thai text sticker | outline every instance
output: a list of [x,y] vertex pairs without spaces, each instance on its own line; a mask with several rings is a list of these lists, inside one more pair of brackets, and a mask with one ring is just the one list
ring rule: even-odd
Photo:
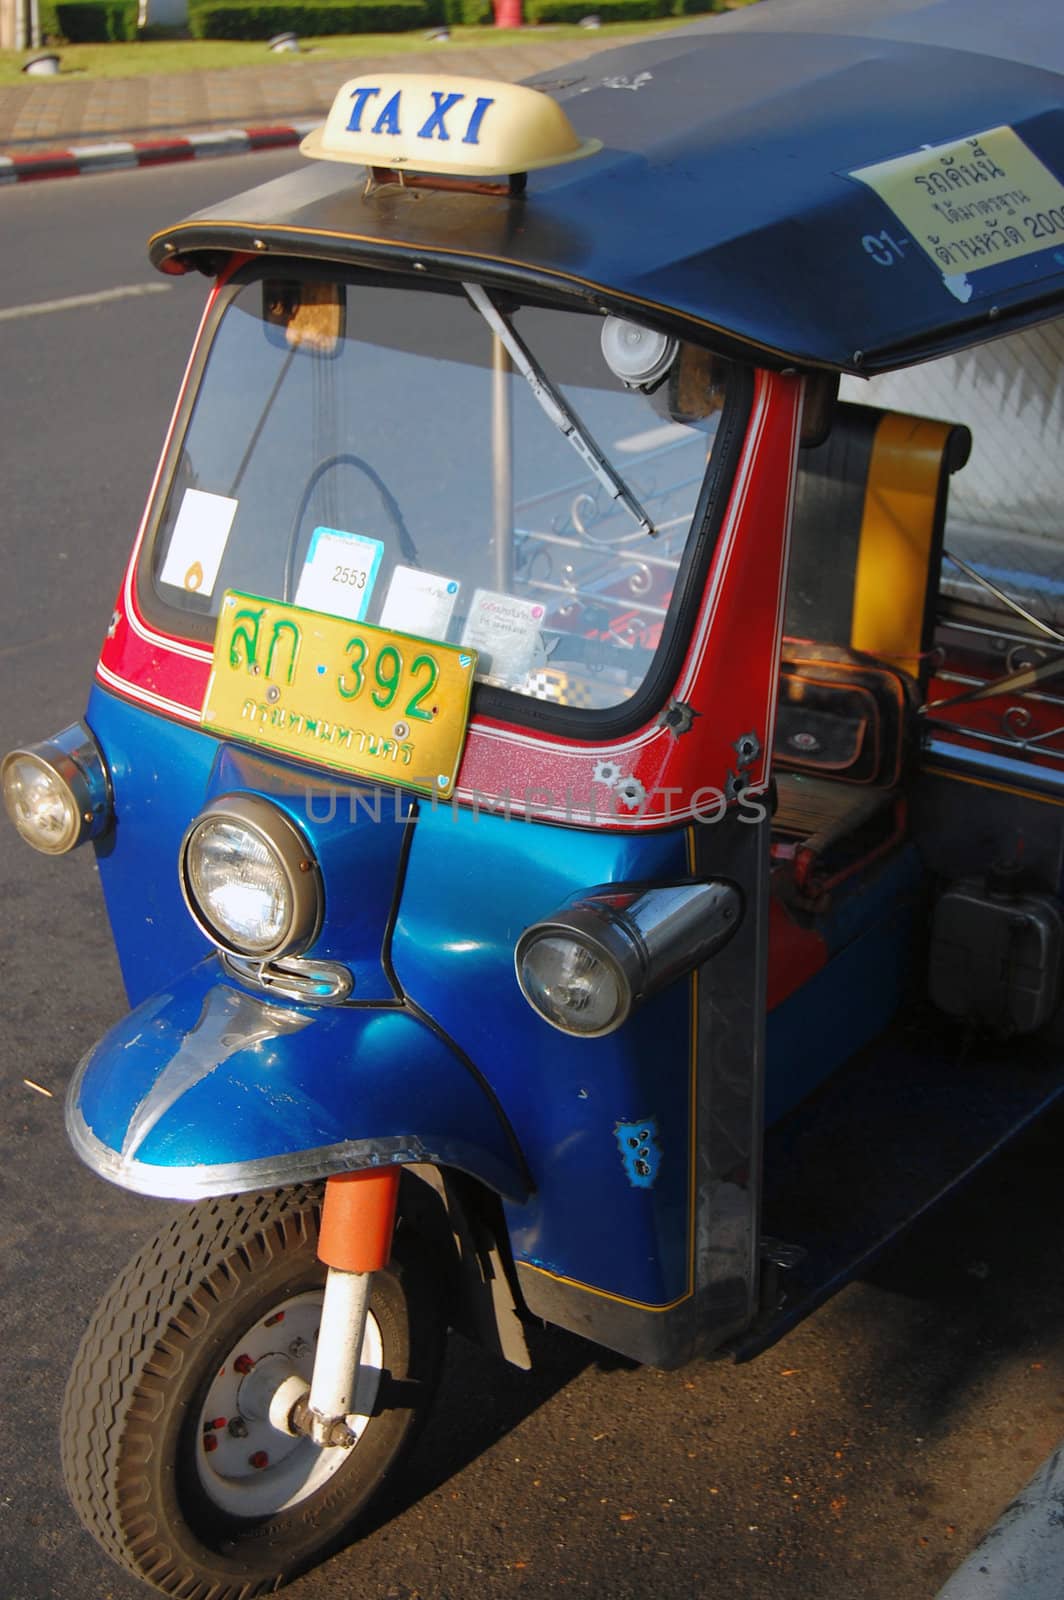
[[951,143],[930,146],[848,174],[871,188],[890,208],[945,277],[965,274],[1048,250],[1064,248],[1064,186],[1010,127],[1002,126]]
[[295,604],[312,610],[353,620],[364,620],[383,554],[383,542],[371,537],[320,526],[314,529],[295,596]]
[[459,582],[444,576],[401,565],[395,568],[378,625],[432,639],[445,640],[459,590]]
[[188,487],[184,493],[160,576],[161,581],[192,593],[212,594],[239,500]]
[[538,643],[545,609],[542,604],[518,599],[505,593],[476,589],[461,641],[464,645],[477,651],[480,657],[480,674],[509,684],[523,681],[531,667]]

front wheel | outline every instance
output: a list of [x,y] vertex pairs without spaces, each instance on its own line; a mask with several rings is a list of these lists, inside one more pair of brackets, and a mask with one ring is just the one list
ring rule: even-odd
[[245,1379],[259,1362],[284,1358],[310,1381],[326,1271],[316,1256],[322,1189],[312,1186],[201,1203],[181,1215],[139,1253],[103,1299],[82,1341],[66,1391],[62,1423],[62,1457],[68,1492],[83,1522],[113,1558],[166,1593],[194,1600],[244,1600],[277,1587],[341,1546],[412,1442],[436,1387],[446,1327],[431,1260],[416,1237],[397,1229],[392,1260],[374,1279],[351,1429],[354,1446],[322,1448],[276,1430],[253,1403]]

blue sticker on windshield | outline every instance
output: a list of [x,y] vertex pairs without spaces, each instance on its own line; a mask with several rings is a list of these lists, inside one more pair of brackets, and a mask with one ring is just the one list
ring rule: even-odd
[[364,620],[385,549],[382,541],[352,532],[319,526],[313,532],[295,596],[295,604],[309,609],[355,621]]

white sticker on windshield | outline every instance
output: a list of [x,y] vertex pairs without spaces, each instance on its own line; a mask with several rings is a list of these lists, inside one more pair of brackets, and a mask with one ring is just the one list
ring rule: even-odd
[[237,499],[189,488],[184,493],[159,580],[191,593],[212,594],[238,503]]
[[477,677],[486,677],[512,684],[523,681],[531,666],[536,652],[545,611],[543,604],[518,599],[505,593],[476,589],[463,633],[462,643],[477,650],[480,658]]
[[444,576],[401,565],[395,568],[379,621],[380,626],[426,637],[445,642],[459,589],[459,582]]
[[364,619],[385,548],[382,541],[367,536],[320,526],[313,532],[295,596],[295,605],[357,621]]

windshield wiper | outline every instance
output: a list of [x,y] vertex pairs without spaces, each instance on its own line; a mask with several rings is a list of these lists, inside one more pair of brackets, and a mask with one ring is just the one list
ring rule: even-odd
[[622,505],[644,533],[657,538],[658,531],[640,502],[614,470],[608,460],[539,365],[513,327],[498,310],[481,285],[465,282],[463,287],[472,304],[507,350],[516,368],[527,382],[538,404],[552,424],[560,431],[613,500]]

